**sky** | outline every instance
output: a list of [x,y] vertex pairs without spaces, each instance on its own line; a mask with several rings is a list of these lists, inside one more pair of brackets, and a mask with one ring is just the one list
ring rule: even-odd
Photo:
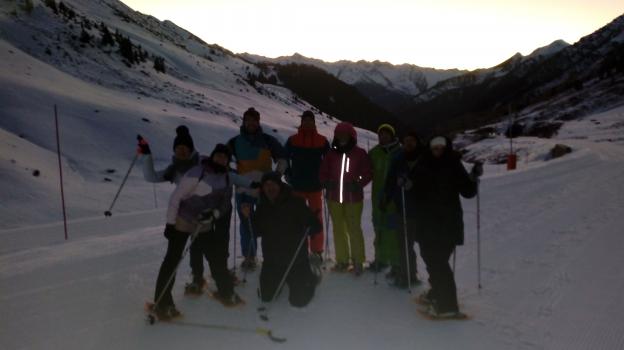
[[323,0],[309,1],[287,0],[122,0],[128,6],[162,20],[170,20],[208,42],[217,44],[237,53],[247,52],[272,57],[297,53],[327,61],[348,60],[380,60],[396,64],[409,63],[424,67],[472,69],[495,66],[518,52],[527,55],[535,49],[560,39],[573,43],[603,26],[624,12],[624,0],[375,0]]

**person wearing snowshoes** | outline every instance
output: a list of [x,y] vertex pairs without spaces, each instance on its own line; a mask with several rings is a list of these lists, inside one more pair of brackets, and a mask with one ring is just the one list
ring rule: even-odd
[[[181,125],[176,128],[176,136],[174,140],[173,147],[174,154],[170,165],[161,170],[156,170],[154,166],[154,162],[149,143],[144,138],[139,137],[138,152],[143,155],[143,174],[144,178],[147,182],[156,183],[168,182],[173,183],[177,186],[182,178],[188,170],[198,165],[200,161],[200,155],[195,149],[194,143],[187,126]],[[203,257],[201,250],[198,246],[193,246],[190,251],[190,262],[193,278],[189,285],[192,290],[198,289],[195,286],[204,286],[206,282],[203,276]]]
[[391,267],[388,277],[393,278],[399,271],[399,255],[398,230],[399,214],[396,206],[393,202],[388,203],[383,201],[385,193],[387,175],[393,159],[397,156],[401,148],[401,146],[396,136],[395,128],[388,124],[382,124],[377,131],[379,143],[369,151],[373,171],[372,190],[371,196],[372,202],[372,218],[375,235],[374,245],[375,255],[375,260],[369,265],[372,271],[380,272],[384,270],[389,266]]
[[[263,132],[260,122],[260,113],[253,108],[249,108],[243,115],[243,124],[240,129],[240,134],[229,140],[227,144],[237,164],[237,173],[244,176],[253,181],[259,181],[264,173],[273,171],[273,161],[275,161],[277,171],[283,174],[287,167],[284,149],[276,138]],[[245,219],[241,212],[242,205],[251,205],[252,211],[257,201],[258,191],[254,189],[237,188],[236,199],[238,213],[241,218],[240,227],[240,242],[243,255],[245,259],[241,265],[244,270],[254,270],[256,266],[257,239],[258,232],[251,232],[249,221]]]
[[316,234],[310,236],[309,243],[309,251],[313,254],[316,261],[322,261],[322,254],[324,250],[324,244],[325,234],[323,231],[323,209],[322,186],[319,180],[319,173],[322,160],[329,150],[329,144],[328,140],[317,132],[314,114],[308,110],[303,113],[301,117],[301,123],[297,133],[289,138],[285,145],[286,154],[289,162],[289,166],[286,172],[286,180],[292,187],[294,191],[293,193],[306,201],[309,207],[317,216],[321,224],[321,230]]
[[463,245],[464,237],[463,211],[459,197],[472,198],[477,194],[478,179],[482,172],[482,165],[476,164],[469,175],[461,161],[461,155],[454,151],[451,140],[440,135],[431,139],[428,152],[426,151],[410,173],[409,178],[416,199],[414,209],[408,214],[415,217],[417,236],[421,254],[429,274],[430,291],[420,297],[420,302],[426,304],[428,316],[437,319],[461,319],[467,317],[459,311],[456,286],[453,272],[449,263],[450,258],[458,245]]
[[233,279],[227,268],[228,244],[228,235],[227,222],[230,218],[224,214],[231,210],[232,187],[228,176],[229,149],[224,145],[217,145],[210,158],[202,160],[199,165],[189,170],[184,176],[171,196],[167,213],[167,223],[164,236],[168,239],[168,247],[158,275],[154,298],[155,302],[154,311],[159,319],[165,320],[177,317],[181,314],[175,307],[172,296],[171,290],[175,282],[176,269],[180,261],[188,239],[196,234],[194,244],[208,260],[212,276],[216,283],[218,291],[215,296],[226,304],[236,304],[241,299],[234,293]]
[[254,229],[261,234],[262,240],[263,263],[261,269],[259,295],[263,302],[272,302],[275,295],[279,294],[278,287],[285,275],[285,283],[289,289],[289,303],[295,307],[304,307],[310,302],[314,295],[316,287],[320,280],[320,270],[314,272],[310,263],[307,249],[304,247],[306,236],[319,234],[321,225],[316,215],[311,211],[302,198],[294,195],[291,187],[282,182],[280,173],[272,172],[264,175],[261,184],[261,195],[255,211],[252,213],[250,204],[245,204],[242,209],[245,216],[250,218]]
[[357,277],[363,273],[363,264],[365,260],[365,249],[361,221],[364,195],[363,188],[372,180],[372,169],[369,157],[365,151],[357,145],[357,134],[355,129],[351,124],[343,122],[337,125],[334,131],[334,137],[330,150],[322,162],[319,175],[320,180],[327,192],[327,202],[332,222],[336,259],[335,271],[342,272],[349,270],[349,262],[353,261],[353,272]]
[[[421,283],[417,276],[417,258],[414,250],[414,246],[418,232],[414,215],[412,215],[416,210],[417,193],[415,193],[412,181],[410,180],[410,176],[421,156],[423,151],[419,136],[414,131],[410,131],[403,138],[403,142],[402,147],[392,161],[388,172],[384,189],[384,195],[381,199],[383,208],[393,204],[401,217],[399,220],[401,226],[398,235],[399,270],[392,277],[392,284],[400,288],[407,288],[410,286],[415,286]],[[402,190],[405,190],[405,209],[403,206]],[[406,210],[405,222],[403,222],[403,210]],[[405,232],[407,232],[407,249],[406,246]],[[410,277],[408,282],[408,273]],[[405,256],[407,251],[408,257]],[[409,270],[407,265],[409,262]]]

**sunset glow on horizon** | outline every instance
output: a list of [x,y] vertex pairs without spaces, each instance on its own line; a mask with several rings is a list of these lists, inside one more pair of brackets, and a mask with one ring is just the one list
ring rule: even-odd
[[602,27],[624,12],[624,1],[612,0],[542,0],[507,1],[479,0],[470,1],[448,0],[431,1],[417,0],[408,1],[398,0],[373,1],[361,0],[322,0],[311,2],[280,0],[255,1],[251,0],[123,0],[126,4],[134,9],[162,20],[170,20],[208,42],[217,44],[237,53],[246,52],[271,57],[290,55],[296,52],[306,56],[331,61],[344,59],[356,61],[361,59],[387,61],[395,64],[408,63],[425,67],[471,69],[495,66],[517,52],[527,55],[537,48],[559,39],[572,43]]

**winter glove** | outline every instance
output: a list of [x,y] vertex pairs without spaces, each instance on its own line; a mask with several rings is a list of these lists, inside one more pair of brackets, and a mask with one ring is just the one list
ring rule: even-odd
[[212,223],[221,216],[219,210],[215,209],[209,209],[200,213],[198,217],[198,222],[203,225],[208,225]]
[[405,176],[402,176],[397,178],[397,184],[398,186],[403,188],[408,191],[412,189],[413,185],[413,183],[409,178]]
[[475,162],[473,166],[469,175],[473,181],[478,181],[478,180],[483,174],[483,164],[480,162]]
[[247,219],[250,218],[251,214],[252,207],[251,204],[247,203],[242,203],[240,206],[240,210],[243,217]]
[[177,232],[175,228],[175,225],[171,224],[167,224],[165,227],[164,234],[164,236],[168,239],[174,238],[172,237],[177,234]]
[[261,183],[256,181],[253,182],[252,181],[249,187],[252,189],[256,190],[260,188],[261,188]]
[[137,135],[138,145],[137,152],[138,154],[147,155],[151,154],[151,151],[149,145],[145,139],[140,135]]

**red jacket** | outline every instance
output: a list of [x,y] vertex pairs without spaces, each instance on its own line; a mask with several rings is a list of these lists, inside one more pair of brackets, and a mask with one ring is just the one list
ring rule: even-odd
[[320,180],[327,190],[329,200],[335,201],[341,203],[351,203],[363,201],[363,188],[372,180],[372,166],[369,158],[365,150],[357,146],[357,135],[355,130],[351,124],[347,123],[341,123],[336,126],[335,133],[339,131],[345,131],[350,133],[352,140],[347,146],[338,146],[334,140],[331,149],[322,162],[319,175]]

